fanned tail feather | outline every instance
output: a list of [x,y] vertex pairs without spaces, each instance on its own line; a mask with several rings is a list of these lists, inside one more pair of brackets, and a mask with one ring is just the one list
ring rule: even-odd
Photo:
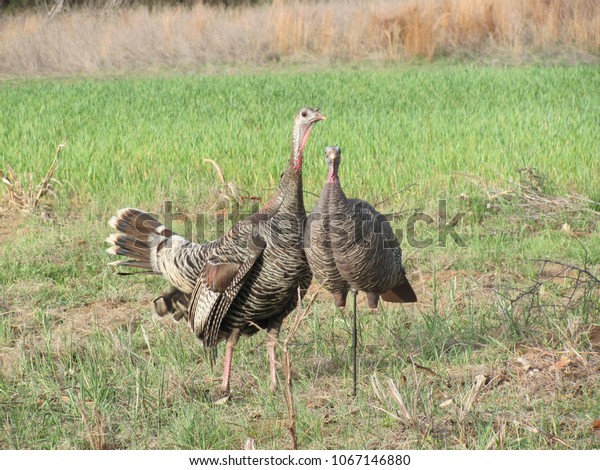
[[125,256],[129,259],[112,262],[110,265],[119,267],[138,268],[144,270],[133,273],[118,273],[123,274],[148,273],[157,274],[161,273],[153,265],[152,259],[156,259],[156,253],[174,233],[149,214],[137,209],[127,208],[121,210],[109,220],[109,225],[119,232],[111,234],[105,241],[111,245],[107,250],[108,254]]
[[109,225],[119,231],[138,239],[142,235],[147,235],[153,233],[157,233],[168,238],[174,233],[167,228],[152,216],[146,212],[133,208],[126,208],[118,211],[117,215],[112,217],[109,222]]
[[[195,283],[197,273],[185,271],[188,265],[185,256],[190,254],[190,251],[183,251],[183,262],[177,263],[173,257],[173,245],[179,247],[191,243],[178,236],[151,215],[138,209],[127,208],[119,210],[117,214],[110,219],[109,225],[119,233],[113,233],[105,240],[110,245],[106,252],[112,255],[123,256],[127,258],[110,263],[109,265],[126,268],[136,268],[140,270],[134,272],[118,273],[122,275],[141,274],[161,274],[174,284],[170,291],[153,300],[152,309],[154,314],[158,316],[172,315],[177,320],[187,318],[191,292]],[[184,292],[187,286],[189,293]],[[183,284],[176,282],[183,280]]]

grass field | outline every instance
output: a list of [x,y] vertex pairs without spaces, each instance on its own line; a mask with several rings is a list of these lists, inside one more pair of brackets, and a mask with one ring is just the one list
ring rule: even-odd
[[[379,314],[360,313],[360,396],[352,400],[350,359],[351,322],[334,308],[327,293],[322,291],[291,345],[300,448],[467,448],[472,449],[599,448],[600,433],[592,427],[600,417],[600,369],[599,236],[600,68],[591,66],[498,68],[461,64],[367,68],[349,66],[280,72],[145,76],[95,79],[5,79],[0,82],[0,170],[11,166],[23,180],[41,181],[61,143],[54,198],[48,196],[45,217],[23,215],[3,199],[0,214],[0,448],[238,448],[251,436],[259,448],[288,448],[286,407],[282,394],[270,395],[263,334],[241,341],[236,352],[230,402],[215,405],[221,364],[213,370],[187,326],[150,318],[149,303],[165,285],[159,278],[114,276],[104,251],[108,217],[120,207],[133,206],[160,213],[164,200],[172,200],[175,210],[208,216],[207,238],[214,234],[214,211],[228,207],[222,196],[231,194],[205,159],[216,160],[227,183],[233,181],[244,195],[267,199],[288,159],[293,115],[301,105],[319,106],[328,119],[316,127],[306,149],[304,176],[307,208],[311,208],[326,176],[323,147],[338,143],[345,154],[340,175],[347,194],[376,202],[381,211],[399,214],[394,226],[402,233],[407,270],[421,302],[407,306],[384,305]],[[449,236],[438,241],[438,223],[457,214],[459,245]],[[411,241],[409,215],[424,214]],[[408,409],[401,411],[391,380]],[[538,259],[567,263],[571,269]]]

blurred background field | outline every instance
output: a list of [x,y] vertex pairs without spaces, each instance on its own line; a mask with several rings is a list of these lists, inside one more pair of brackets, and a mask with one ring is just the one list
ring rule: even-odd
[[[594,0],[414,0],[365,2],[348,0],[304,2],[277,0],[266,2],[146,0],[93,2],[82,0],[40,2],[31,0],[4,0],[0,5],[0,74],[82,74],[163,69],[196,70],[200,67],[223,64],[261,65],[298,63],[302,64],[365,61],[382,62],[420,59],[433,60],[446,57],[496,63],[527,63],[544,61],[579,62],[597,62],[600,49],[600,4]],[[35,8],[19,9],[34,4]]]

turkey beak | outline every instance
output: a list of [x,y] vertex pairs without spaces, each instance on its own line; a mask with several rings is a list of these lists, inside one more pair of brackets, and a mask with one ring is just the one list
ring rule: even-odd
[[323,121],[327,119],[326,116],[325,116],[320,113],[318,113],[317,117],[314,118],[313,122]]

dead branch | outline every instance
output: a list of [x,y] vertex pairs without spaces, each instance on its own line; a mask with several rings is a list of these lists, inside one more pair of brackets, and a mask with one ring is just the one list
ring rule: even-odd
[[[298,302],[294,316],[294,320],[283,343],[270,335],[282,352],[282,368],[284,373],[285,379],[282,387],[288,414],[288,432],[290,436],[292,450],[297,450],[296,415],[292,384],[292,363],[289,351],[289,345],[294,338],[302,323],[308,316],[320,291],[315,292],[307,304],[306,308],[302,308],[302,297],[300,287],[298,287]],[[264,330],[258,325],[252,322],[250,324],[261,330]]]
[[523,211],[523,218],[530,220],[551,219],[562,223],[565,214],[578,214],[585,213],[600,218],[600,212],[590,206],[598,205],[598,202],[577,194],[572,194],[560,197],[550,195],[543,192],[543,188],[546,178],[538,173],[535,168],[528,167],[519,170],[520,182],[499,174],[499,177],[507,181],[507,188],[500,188],[490,185],[482,178],[477,176],[459,172],[453,174],[463,177],[480,189],[487,200],[487,209],[494,210],[499,210],[504,207],[517,207]]
[[301,324],[308,315],[317,296],[318,292],[313,295],[305,309],[302,308],[302,297],[300,287],[298,287],[298,295],[297,312],[294,318],[294,321],[282,345],[279,344],[282,350],[282,366],[285,377],[283,385],[283,389],[288,415],[288,430],[290,437],[293,451],[298,449],[296,427],[296,413],[292,385],[292,364],[289,352],[289,346],[296,334]]
[[411,184],[407,185],[395,193],[384,199],[378,200],[373,203],[373,206],[376,207],[380,206],[406,191],[407,191],[416,186],[416,182]]
[[551,311],[562,316],[582,305],[589,305],[593,308],[598,308],[598,301],[600,289],[600,278],[587,265],[587,260],[583,267],[564,262],[547,259],[533,260],[541,265],[534,280],[529,284],[524,286],[506,285],[484,285],[498,296],[498,306],[502,319],[506,317],[513,326],[517,325],[519,315],[523,322],[523,327],[527,327],[533,314]]

